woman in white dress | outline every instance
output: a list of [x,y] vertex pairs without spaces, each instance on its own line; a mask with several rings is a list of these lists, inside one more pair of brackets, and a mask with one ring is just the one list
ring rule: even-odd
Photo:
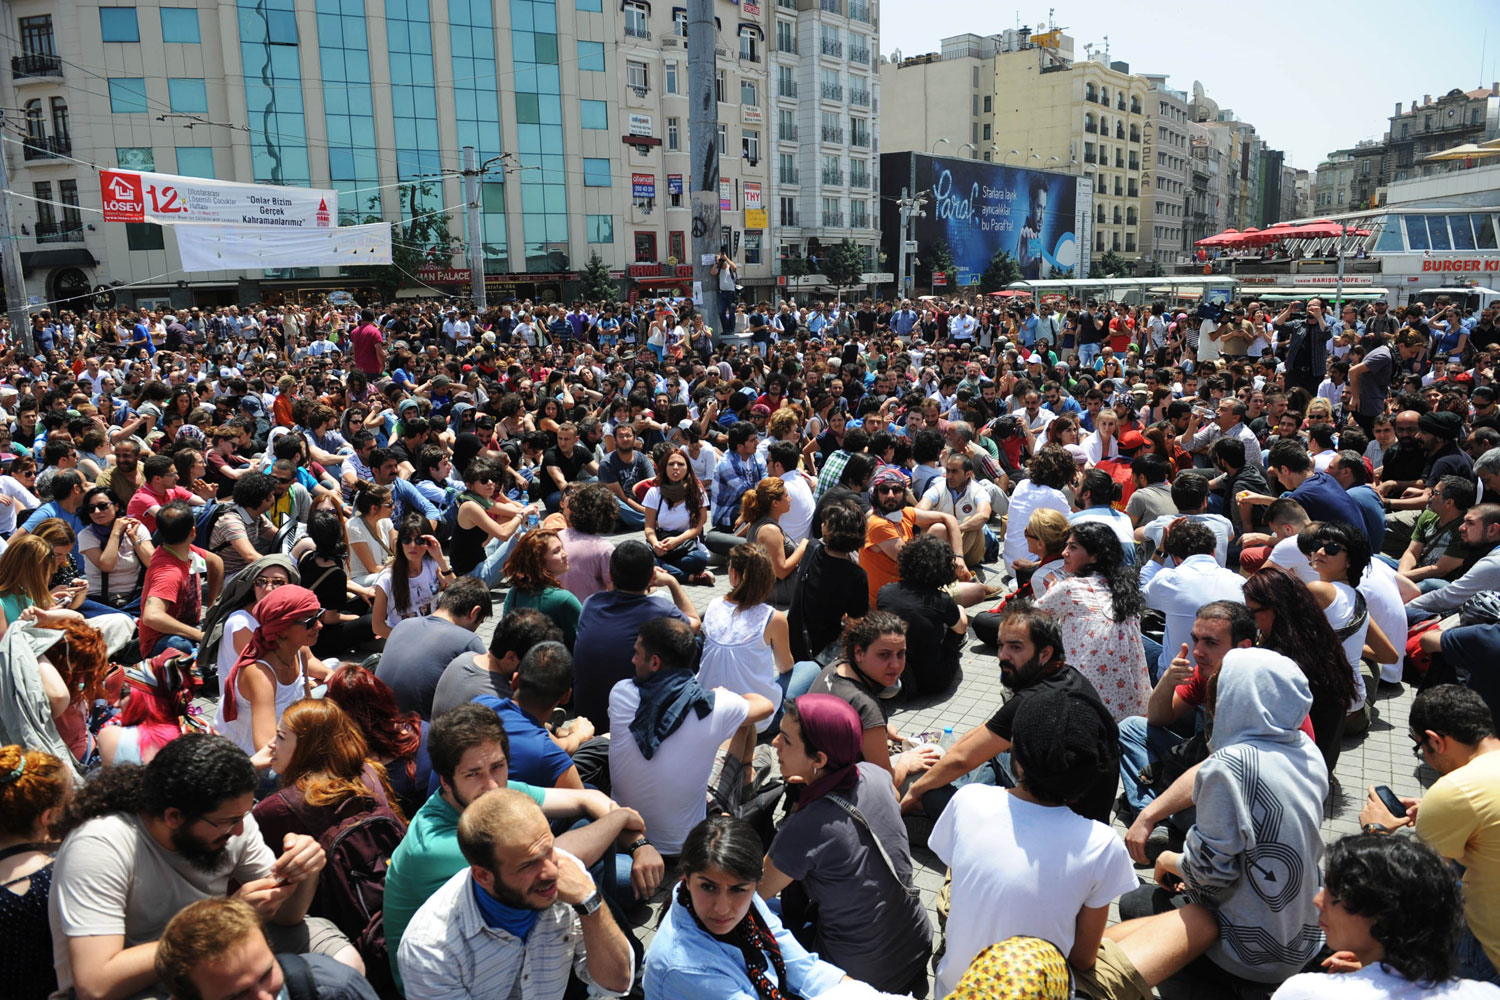
[[389,488],[362,481],[355,486],[354,505],[356,515],[346,523],[349,547],[348,577],[358,586],[371,587],[391,561],[394,554],[392,542],[393,530],[391,518],[394,511],[394,501]]
[[[779,708],[784,694],[777,677],[791,672],[793,665],[786,614],[767,603],[776,582],[770,558],[763,545],[741,543],[730,551],[728,569],[731,588],[728,594],[711,602],[703,614],[702,627],[704,646],[698,675],[700,685],[706,689],[721,686],[738,693],[752,692],[766,697]],[[734,754],[741,760],[751,760],[752,746]],[[758,733],[770,727],[773,719],[768,717],[755,726]]]

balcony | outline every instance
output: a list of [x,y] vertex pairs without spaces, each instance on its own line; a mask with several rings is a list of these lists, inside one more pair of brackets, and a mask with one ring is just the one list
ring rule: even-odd
[[871,22],[869,5],[862,3],[855,3],[851,2],[848,11],[848,16],[851,20],[855,20],[867,23]]
[[824,211],[822,214],[822,223],[825,228],[842,228],[844,224],[842,212],[832,212]]
[[628,38],[643,39],[649,40],[651,37],[651,33],[648,27],[643,24],[637,24],[627,23],[625,27],[625,34]]
[[799,184],[799,173],[795,170],[788,171],[783,169],[779,173],[779,183],[786,185],[795,185]]
[[844,180],[842,171],[824,169],[821,173],[821,181],[824,186],[843,186]]
[[1084,126],[1084,131],[1091,134],[1097,134],[1098,132],[1097,126],[1091,122],[1086,122]]
[[637,98],[644,98],[649,94],[650,90],[649,86],[644,84],[637,84],[633,83],[627,85],[627,89],[633,93]]
[[862,229],[869,228],[869,219],[867,215],[851,215],[850,220],[850,227],[856,229]]
[[871,49],[862,47],[858,48],[850,47],[849,54],[849,59],[851,63],[862,65],[869,65],[871,60]]
[[778,96],[785,98],[797,98],[798,94],[798,85],[796,81],[790,80],[783,80],[779,82],[778,91]]
[[820,88],[822,99],[838,102],[842,102],[844,97],[844,89],[842,85],[836,84],[823,83]]
[[854,132],[851,138],[851,145],[857,147],[868,148],[870,144],[870,136],[868,132]]
[[799,227],[800,225],[798,214],[795,211],[789,212],[784,211],[780,213],[780,225],[787,227]]
[[13,78],[18,80],[26,78],[53,77],[62,77],[62,63],[60,57],[50,54],[30,53],[11,57]]
[[1093,152],[1085,152],[1084,157],[1084,162],[1087,164],[1096,164],[1097,158]]
[[797,10],[797,0],[778,0],[777,6],[784,9]]
[[861,173],[857,173],[851,172],[849,179],[849,184],[852,189],[860,190],[870,188],[872,175],[867,172]]
[[828,143],[842,144],[845,140],[845,134],[842,128],[824,125],[821,131],[822,141]]
[[842,14],[843,10],[842,5],[842,0],[819,0],[819,8],[823,11],[835,14]]
[[37,222],[35,230],[37,243],[84,243],[84,231],[81,221],[69,222],[71,223]]
[[869,107],[871,100],[871,93],[867,90],[857,90],[851,88],[849,92],[849,104],[861,107]]
[[28,136],[23,139],[24,157],[26,161],[45,159],[54,159],[70,156],[72,148],[70,136]]
[[781,124],[778,129],[778,137],[780,141],[796,142],[798,139],[798,130],[797,125]]
[[825,38],[820,40],[820,50],[823,55],[835,57],[842,57],[843,53],[843,44],[839,41]]

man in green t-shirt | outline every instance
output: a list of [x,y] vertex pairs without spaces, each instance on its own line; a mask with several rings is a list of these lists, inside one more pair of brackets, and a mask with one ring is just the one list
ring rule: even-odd
[[556,843],[591,867],[616,846],[632,854],[631,882],[640,900],[653,894],[663,875],[664,862],[647,840],[644,822],[635,810],[619,807],[599,790],[542,788],[508,780],[509,740],[498,715],[489,708],[472,702],[450,710],[432,723],[426,743],[433,770],[441,783],[412,818],[406,835],[391,857],[386,876],[383,906],[383,926],[394,977],[401,982],[396,956],[407,925],[424,902],[452,876],[469,865],[458,846],[457,829],[461,813],[470,802],[492,789],[509,787],[532,797],[549,820],[586,819],[591,822],[558,836]]
[[1463,515],[1474,504],[1477,490],[1474,483],[1460,476],[1443,476],[1433,487],[1427,509],[1417,518],[1410,543],[1397,564],[1398,573],[1425,591],[1434,589],[1458,577],[1470,565],[1469,554],[1461,533]]

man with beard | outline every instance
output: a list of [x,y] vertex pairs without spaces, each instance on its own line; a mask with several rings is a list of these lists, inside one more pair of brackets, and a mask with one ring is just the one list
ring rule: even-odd
[[122,438],[114,446],[114,463],[100,473],[97,484],[109,490],[119,510],[123,511],[131,498],[141,489],[145,482],[139,461],[140,448],[133,438]]
[[[999,626],[997,646],[1000,678],[1011,696],[986,724],[967,731],[933,766],[914,781],[901,801],[903,813],[923,813],[937,820],[960,786],[976,782],[1004,787],[1016,786],[1009,764],[1013,727],[1017,715],[1028,699],[1047,691],[1074,692],[1094,703],[1110,731],[1107,735],[1110,744],[1117,744],[1118,734],[1094,687],[1086,677],[1066,664],[1060,627],[1050,616],[1025,602],[1008,609]],[[1115,761],[1109,759],[1086,793],[1070,806],[1077,814],[1107,823],[1118,784]]]
[[469,865],[454,875],[425,902],[407,928],[396,956],[409,997],[564,997],[572,971],[590,988],[590,994],[626,994],[632,984],[634,958],[630,944],[580,860],[556,846],[545,815],[529,795],[510,789],[494,789],[474,801],[458,823],[457,841]]
[[957,519],[951,514],[907,506],[907,479],[889,466],[877,472],[871,484],[872,510],[868,518],[865,547],[861,550],[860,563],[868,575],[870,605],[874,607],[880,587],[899,580],[897,557],[901,548],[913,538],[918,527],[946,541],[954,551],[954,560],[961,579],[969,577],[961,554],[961,535]]
[[79,790],[53,872],[50,919],[60,995],[103,996],[166,995],[155,992],[157,943],[169,920],[187,905],[201,899],[226,897],[231,881],[240,887],[233,895],[256,909],[275,951],[327,954],[362,973],[365,969],[353,946],[329,921],[305,917],[326,860],[322,847],[309,835],[287,833],[278,858],[267,845],[250,811],[258,778],[251,760],[228,739],[215,735],[185,735],[163,746],[149,764],[112,767]]
[[[528,796],[548,819],[573,821],[581,816],[595,822],[561,835],[558,844],[592,866],[617,843],[632,855],[631,881],[639,899],[650,898],[662,876],[664,867],[659,853],[647,842],[644,823],[634,810],[618,808],[601,791],[535,787],[509,780],[509,738],[499,718],[491,708],[471,702],[448,711],[433,722],[428,735],[428,752],[439,786],[412,818],[406,835],[392,856],[387,870],[383,908],[383,922],[392,970],[400,984],[402,973],[397,960],[401,940],[418,909],[469,863],[459,841],[460,817],[472,802],[491,790],[509,788]],[[606,858],[606,868],[613,873],[613,858]]]

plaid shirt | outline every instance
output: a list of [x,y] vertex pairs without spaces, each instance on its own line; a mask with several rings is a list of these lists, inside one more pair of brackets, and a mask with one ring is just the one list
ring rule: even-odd
[[838,483],[839,479],[851,456],[850,453],[841,448],[830,455],[818,475],[816,490],[816,496],[819,500],[830,489]]
[[741,457],[737,451],[731,450],[715,469],[713,496],[713,525],[730,531],[739,510],[743,493],[753,488],[767,475],[765,463],[753,455],[748,461]]

